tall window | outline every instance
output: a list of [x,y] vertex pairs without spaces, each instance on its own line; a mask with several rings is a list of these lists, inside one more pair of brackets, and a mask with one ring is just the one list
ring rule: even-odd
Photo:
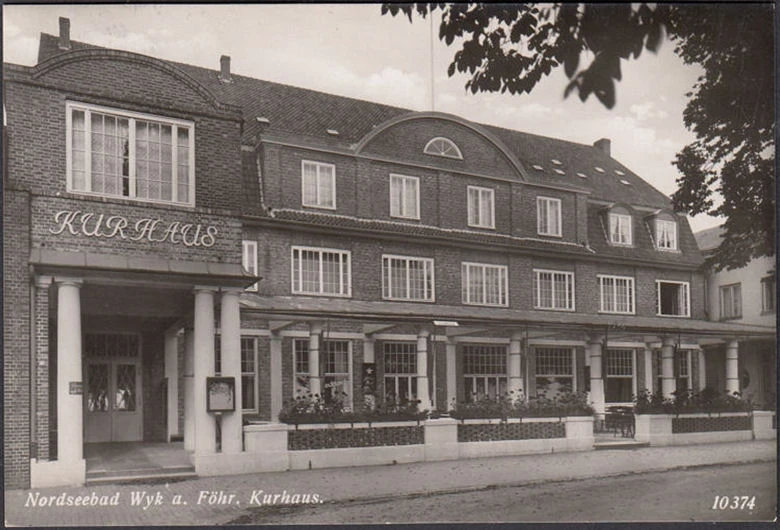
[[303,206],[332,209],[336,209],[336,195],[335,166],[332,164],[308,161],[303,160],[302,163],[302,202]]
[[574,350],[570,348],[555,348],[535,347],[536,371],[535,378],[537,396],[545,397],[551,399],[561,393],[576,391],[574,380]]
[[534,299],[535,308],[543,309],[574,310],[574,274],[569,272],[564,272],[534,269]]
[[350,274],[350,253],[346,251],[300,247],[292,247],[292,292],[296,294],[306,294],[340,296],[346,297],[351,295]]
[[655,223],[656,229],[656,244],[658,249],[663,250],[678,250],[677,231],[677,224],[675,221],[660,219],[656,219]]
[[422,258],[414,258],[399,256],[383,255],[383,298],[399,300],[434,301],[434,263],[432,259]]
[[428,142],[424,148],[424,153],[430,155],[439,156],[457,159],[463,159],[462,154],[457,145],[449,139],[442,137],[435,137]]
[[393,217],[416,219],[420,219],[419,206],[419,177],[390,174],[390,215]]
[[[327,403],[339,402],[346,409],[352,409],[352,394],[351,347],[350,342],[346,340],[322,340],[320,346],[321,390],[322,399]],[[294,339],[293,343],[294,365],[294,397],[306,396],[311,390],[311,375],[313,368],[310,363],[310,356],[308,339]]]
[[417,373],[416,343],[398,342],[387,342],[383,344],[384,364],[384,377],[385,399],[386,403],[401,405],[417,399],[416,389]]
[[725,319],[742,318],[741,288],[741,283],[720,286],[720,298],[721,318]]
[[609,222],[610,242],[617,245],[632,245],[632,217],[627,214],[609,213]]
[[762,299],[762,313],[774,313],[776,310],[776,281],[774,276],[764,277],[761,281]]
[[463,354],[464,394],[466,401],[473,401],[488,397],[492,399],[505,395],[507,391],[507,351],[505,346],[471,345],[463,345]]
[[468,194],[468,222],[469,226],[485,228],[494,228],[494,190],[489,188],[484,188],[472,186],[468,186],[467,190]]
[[310,376],[309,353],[309,339],[293,339],[293,363],[294,371],[293,394],[293,398],[305,397],[310,393]]
[[607,349],[605,359],[605,401],[608,403],[631,403],[634,391],[633,387],[634,377],[634,350],[630,349]]
[[657,314],[663,316],[677,316],[690,317],[689,282],[660,281],[656,281],[657,291]]
[[464,304],[502,306],[508,305],[507,286],[507,267],[505,266],[470,263],[463,262],[462,267],[462,299]]
[[[257,276],[258,272],[257,255],[257,242],[253,240],[242,240],[242,264],[244,271],[253,276]],[[245,289],[248,291],[258,291],[258,284],[255,283]]]
[[241,354],[241,370],[242,408],[244,412],[258,412],[257,377],[257,339],[254,337],[242,337],[240,342]]
[[558,236],[562,236],[561,225],[561,199],[545,197],[537,197],[537,230],[539,235]]
[[598,275],[598,279],[600,292],[600,312],[634,314],[634,279],[629,277]]
[[70,102],[67,105],[67,191],[156,202],[194,205],[194,127],[193,122]]

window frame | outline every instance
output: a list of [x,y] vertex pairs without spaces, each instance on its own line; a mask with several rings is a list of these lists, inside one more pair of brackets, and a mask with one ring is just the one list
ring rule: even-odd
[[[489,381],[493,380],[495,384],[496,396],[490,396],[494,399],[501,396],[507,392],[509,388],[508,384],[509,380],[509,359],[508,348],[502,344],[481,344],[474,343],[470,344],[463,344],[461,352],[462,362],[462,372],[461,381],[463,385],[464,393],[464,398],[467,402],[471,402],[477,394],[478,385],[478,380],[482,380],[482,384],[484,391],[484,395],[488,396]],[[479,374],[479,370],[467,371],[467,357],[483,355],[487,353],[486,357],[494,355],[498,357],[503,356],[503,372],[499,372],[493,371]],[[493,366],[494,364],[488,361],[481,363],[485,366]],[[501,391],[502,383],[505,390],[503,394]]]
[[[610,212],[608,215],[609,240],[610,244],[617,246],[633,246],[633,216],[629,213],[624,213]],[[624,227],[624,223],[627,223],[627,241],[616,240],[615,236],[621,236],[621,227]],[[614,221],[614,225],[615,231],[613,231],[613,219]]]
[[[241,357],[241,384],[243,385],[243,378],[250,376],[253,378],[254,402],[252,408],[243,408],[243,401],[242,404],[242,414],[259,414],[259,379],[258,375],[259,371],[258,360],[258,336],[253,336],[243,335],[240,337]],[[243,343],[245,341],[252,341],[253,361],[253,366],[254,370],[251,372],[244,372]],[[245,399],[242,386],[242,401]]]
[[[534,309],[557,311],[567,311],[571,312],[576,311],[576,307],[575,302],[576,296],[574,272],[548,269],[533,269],[534,275]],[[556,307],[555,275],[562,275],[566,278],[567,296],[570,292],[570,298],[566,307]],[[542,274],[551,274],[552,288],[551,296],[552,306],[548,307],[541,305],[541,283],[539,277]]]
[[[430,258],[388,254],[382,254],[382,299],[386,300],[397,301],[431,302],[435,302],[435,272],[434,259]],[[413,298],[411,295],[411,285],[410,268],[409,266],[412,261],[424,264],[424,270],[426,274],[426,279],[430,280],[430,290],[429,297],[425,298]],[[401,260],[405,262],[405,277],[407,297],[401,297],[393,296],[393,292],[392,277],[391,273],[392,269],[391,264],[392,260]]]
[[[676,221],[667,219],[657,219],[655,221],[655,238],[656,248],[660,251],[673,252],[679,250],[678,224]],[[663,224],[673,227],[671,242],[671,246],[661,246],[661,225],[665,225]]]
[[[423,150],[424,154],[460,160],[463,160],[462,152],[454,142],[448,138],[442,136],[438,136],[429,140],[426,144]],[[454,150],[456,154],[447,154],[444,152],[431,152],[430,150],[432,145],[438,141],[446,143],[450,148]]]
[[[335,164],[304,159],[301,159],[301,207],[321,209],[332,210],[337,210],[336,169]],[[331,169],[332,185],[331,199],[332,205],[321,204],[320,178],[321,179],[320,169],[326,167]],[[315,184],[317,199],[316,204],[310,204],[306,202],[305,169],[307,164],[314,165],[316,169]]]
[[[244,271],[256,277],[258,274],[258,265],[257,240],[246,240],[242,240],[242,267]],[[254,292],[258,292],[258,282],[255,283],[245,288],[244,291]]]
[[[604,375],[605,379],[631,379],[631,395],[637,395],[637,352],[635,348],[605,348],[604,367]],[[609,351],[616,352],[630,352],[631,372],[630,376],[623,374],[609,374],[610,365],[608,359]],[[605,381],[604,395],[605,403],[611,406],[633,406],[633,402],[630,398],[628,401],[607,401],[608,394],[607,389],[607,381]]]
[[[300,397],[305,397],[309,394],[311,389],[310,384],[311,369],[309,351],[309,338],[292,338],[292,345],[293,354],[292,373],[293,378],[292,385],[292,398],[296,399]],[[299,351],[299,344],[305,345],[306,351],[306,360],[307,372],[298,372],[298,366],[299,357],[303,351]],[[298,391],[298,376],[305,377],[306,383],[304,387],[306,390],[300,394]]]
[[[599,313],[614,314],[635,314],[636,310],[636,287],[634,277],[614,275],[597,274],[597,280],[599,287],[599,292],[600,296],[599,303]],[[617,280],[628,280],[630,284],[630,310],[626,311],[617,311]],[[615,280],[614,287],[614,298],[615,306],[614,310],[605,309],[604,306],[605,303],[603,279]]]
[[[504,265],[470,262],[461,262],[461,280],[462,304],[467,305],[497,307],[509,307],[508,277],[508,267]],[[503,276],[499,290],[499,297],[504,299],[504,303],[498,303],[476,302],[470,300],[470,296],[471,290],[469,285],[471,277],[470,268],[477,267],[481,269],[483,287],[482,292],[483,299],[487,300],[487,268],[495,269],[503,272]]]
[[[761,278],[761,287],[762,315],[776,313],[776,300],[777,296],[776,285],[776,277],[772,275]],[[771,300],[771,307],[769,307],[768,300]]]
[[[577,369],[576,348],[568,346],[540,345],[533,345],[534,365],[534,374],[533,374],[536,391],[538,396],[538,378],[542,377],[551,378],[570,378],[572,382],[571,384],[572,392],[577,392]],[[569,351],[571,362],[571,373],[565,374],[561,372],[552,373],[539,373],[539,353],[543,351],[552,351]]]
[[[562,237],[562,200],[559,198],[544,196],[536,196],[537,214],[537,234],[539,235],[551,237]],[[550,205],[555,204],[557,209],[555,221],[556,222],[557,232],[550,231],[550,218],[551,216]],[[544,227],[542,224],[542,211],[540,206],[543,202],[546,204],[546,214],[544,220]],[[546,227],[545,232],[541,229]]]
[[[657,308],[656,316],[683,318],[691,318],[691,312],[690,283],[691,282],[670,280],[656,280],[656,310]],[[685,301],[686,301],[684,314],[670,314],[662,313],[661,302],[661,284],[671,284],[684,287],[685,295]]]
[[[391,173],[389,177],[390,209],[390,217],[395,218],[416,220],[420,220],[420,177]],[[406,207],[403,198],[399,204],[395,204],[395,197],[393,183],[399,182],[402,188],[401,195],[405,198],[406,187],[408,183],[413,182],[415,186],[415,215],[410,215],[403,211]],[[394,213],[394,205],[396,212],[398,213]]]
[[[469,227],[488,229],[495,229],[495,190],[491,188],[471,185],[467,185],[467,223]],[[487,217],[483,211],[482,207],[483,203],[483,194],[489,195],[490,212],[489,219],[489,223],[482,223],[484,217]],[[476,199],[477,211],[473,210],[472,195],[476,191]]]
[[[291,292],[295,295],[325,296],[329,297],[350,298],[352,294],[351,271],[351,252],[348,250],[319,247],[311,247],[295,245],[291,247]],[[298,274],[298,278],[296,279],[295,267],[296,253],[301,251],[314,252],[319,253],[318,279],[319,287],[319,291],[317,292],[303,290],[303,278],[302,280],[303,269],[299,265]],[[339,273],[340,293],[331,293],[323,291],[324,284],[323,279],[323,253],[328,253],[340,255],[339,263],[345,266]],[[300,290],[296,290],[296,283],[300,286]],[[347,258],[345,259],[342,263],[342,258]]]
[[[144,203],[161,204],[172,206],[194,208],[196,201],[195,138],[195,125],[194,121],[168,117],[155,114],[132,111],[106,106],[74,101],[66,101],[66,192],[86,196],[125,200]],[[92,111],[105,115],[128,119],[128,187],[129,195],[111,194],[93,191],[93,177],[91,169],[92,153],[91,115]],[[136,184],[137,164],[135,138],[136,138],[135,125],[136,120],[171,126],[171,193],[172,199],[168,200],[140,197],[136,197]],[[84,170],[87,190],[75,189],[73,185],[73,110],[84,112],[85,120]],[[186,129],[188,133],[188,201],[172,200],[175,195],[178,199],[178,144],[175,133],[178,128]]]
[[[743,309],[741,293],[741,281],[733,283],[719,286],[719,296],[720,316],[720,320],[730,320],[741,319],[743,316]],[[723,294],[727,291],[731,292],[731,307],[732,311],[727,315],[725,310],[726,308],[726,300]],[[735,311],[736,306],[734,304],[735,299],[734,295],[734,291],[738,291],[738,311]]]
[[[673,372],[675,383],[675,389],[679,392],[679,380],[686,379],[687,387],[689,391],[693,390],[692,365],[692,356],[694,350],[688,349],[675,348],[673,360],[674,364]],[[652,351],[655,358],[655,377],[656,391],[660,392],[663,387],[663,354],[662,349],[655,349]],[[682,362],[684,359],[687,373],[687,375],[681,375]]]
[[[393,387],[396,404],[402,404],[398,402],[398,390],[400,386],[400,380],[405,379],[407,383],[407,387],[409,394],[407,401],[417,399],[417,346],[415,342],[403,341],[385,341],[382,346],[383,388],[383,399],[386,404],[388,401],[388,379],[393,380]],[[409,372],[391,371],[388,370],[388,357],[394,355],[411,355],[413,358],[413,364],[414,370]],[[388,351],[388,349],[400,347],[411,349],[411,351]]]

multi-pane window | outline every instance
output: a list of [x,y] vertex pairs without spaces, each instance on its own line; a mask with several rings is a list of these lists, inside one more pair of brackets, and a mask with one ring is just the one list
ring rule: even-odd
[[610,242],[617,245],[632,245],[632,217],[627,214],[609,213],[609,224]]
[[468,200],[468,226],[486,228],[494,228],[494,190],[489,188],[484,188],[472,186],[468,186],[467,190]]
[[574,310],[574,273],[545,270],[540,270],[534,269],[534,306],[541,309]]
[[426,154],[458,159],[463,159],[461,152],[455,143],[448,139],[443,137],[435,137],[428,142],[424,148],[424,153]]
[[464,304],[501,306],[508,305],[507,294],[507,267],[505,266],[470,263],[463,262],[462,267],[462,300]]
[[417,400],[417,365],[416,344],[407,342],[387,342],[383,344],[384,366],[384,378],[385,402],[400,405]]
[[762,313],[773,313],[776,309],[776,281],[774,276],[766,277],[761,280],[762,302]]
[[634,313],[634,279],[629,277],[598,275],[598,279],[600,292],[600,312],[611,313],[621,313],[630,314]]
[[556,236],[561,236],[561,199],[545,197],[537,197],[537,230],[539,235]]
[[419,206],[419,178],[417,177],[390,174],[390,215],[393,217],[416,219],[420,219]]
[[303,206],[332,209],[336,209],[336,195],[335,166],[332,164],[308,161],[302,161],[302,202]]
[[570,348],[558,348],[536,347],[535,352],[536,368],[535,379],[537,396],[544,397],[551,399],[562,393],[575,391],[574,374],[574,350]]
[[633,401],[634,365],[634,350],[630,349],[607,349],[604,361],[605,378],[605,401],[608,403],[629,403]]
[[741,291],[741,283],[720,286],[720,298],[721,318],[724,319],[741,318],[742,314]]
[[[242,240],[242,264],[244,271],[253,276],[257,276],[258,272],[257,253],[257,242],[253,240]],[[245,289],[249,291],[258,291],[258,284],[255,283]]]
[[[327,403],[340,402],[344,408],[351,409],[352,405],[351,372],[351,359],[350,342],[345,340],[321,340],[319,357],[321,372],[321,397]],[[294,339],[293,343],[294,379],[293,393],[295,398],[305,396],[311,391],[311,375],[314,368],[310,362],[309,339]]]
[[677,223],[674,221],[662,219],[658,219],[655,221],[656,231],[656,244],[658,249],[665,250],[677,250],[678,246],[677,237]]
[[384,255],[382,268],[383,274],[383,298],[397,300],[434,301],[434,263],[432,259]]
[[67,105],[67,187],[69,191],[149,201],[194,205],[194,126],[191,122],[70,102]]
[[507,393],[507,351],[505,346],[471,345],[463,345],[463,352],[464,396],[466,401],[475,401],[486,397],[494,399]]
[[253,337],[241,337],[240,345],[241,351],[241,378],[242,400],[242,408],[244,412],[258,412],[257,389],[257,339]]
[[350,253],[346,251],[300,247],[292,247],[292,292],[298,294],[330,295],[335,296],[351,296],[350,270]]
[[690,317],[689,282],[656,281],[657,289],[657,314],[663,316],[677,316]]
[[308,396],[310,389],[310,376],[309,353],[309,339],[293,339],[293,361],[294,373],[293,394],[295,398]]

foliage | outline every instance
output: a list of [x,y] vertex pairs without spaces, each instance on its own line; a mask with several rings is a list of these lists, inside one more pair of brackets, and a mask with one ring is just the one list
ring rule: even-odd
[[319,395],[308,394],[286,402],[279,415],[279,422],[290,424],[341,423],[404,421],[420,421],[427,418],[427,411],[417,411],[418,402],[411,401],[400,404],[383,404],[374,408],[365,406],[353,411],[345,407],[343,400],[328,400]]
[[636,414],[665,414],[698,413],[741,412],[753,410],[753,404],[749,401],[741,399],[738,391],[731,395],[727,393],[722,394],[710,388],[706,388],[699,392],[685,391],[675,392],[673,398],[665,398],[662,393],[652,393],[647,390],[643,390],[634,399]]
[[588,416],[594,413],[592,406],[587,402],[586,393],[561,393],[553,398],[548,398],[541,396],[533,397],[527,400],[522,395],[514,399],[511,392],[496,398],[484,397],[467,402],[458,403],[450,413],[451,417],[458,419],[500,419],[530,417],[554,417],[577,416]]
[[[637,59],[645,48],[655,53],[666,33],[675,46],[675,52],[688,64],[698,64],[706,71],[690,92],[684,115],[685,126],[696,134],[696,140],[681,150],[674,163],[682,174],[672,200],[676,209],[695,215],[701,213],[726,216],[723,244],[708,260],[716,269],[742,267],[752,258],[774,254],[774,129],[773,6],[757,4],[576,4],[384,4],[381,12],[424,17],[436,10],[442,12],[438,37],[448,45],[458,45],[447,74],[468,73],[467,89],[474,93],[484,91],[517,94],[531,91],[542,78],[561,66],[569,80],[563,94],[576,92],[583,102],[593,93],[603,105],[612,109],[616,100],[615,82],[621,80],[621,60]],[[723,203],[715,206],[712,194],[717,191],[723,195]],[[584,54],[593,59],[583,66]]]

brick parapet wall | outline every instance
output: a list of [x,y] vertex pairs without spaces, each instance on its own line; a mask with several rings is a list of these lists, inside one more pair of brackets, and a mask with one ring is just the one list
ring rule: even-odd
[[686,417],[672,418],[672,434],[702,432],[725,431],[748,430],[752,429],[752,420],[750,416],[746,416],[701,417]]
[[475,442],[511,440],[566,438],[565,426],[564,422],[552,423],[545,422],[541,423],[530,422],[528,423],[507,423],[485,424],[458,424],[458,442]]
[[340,448],[390,446],[424,444],[424,426],[403,426],[385,427],[377,426],[365,428],[333,428],[294,430],[288,431],[288,451],[300,450]]

